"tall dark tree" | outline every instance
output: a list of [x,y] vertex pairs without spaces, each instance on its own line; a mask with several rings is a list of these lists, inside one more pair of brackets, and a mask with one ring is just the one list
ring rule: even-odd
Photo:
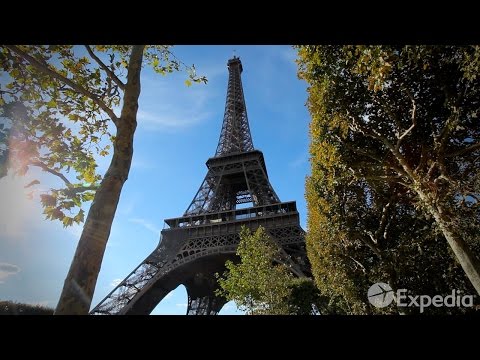
[[[0,175],[4,175],[10,167],[16,175],[23,175],[32,167],[37,167],[61,179],[63,186],[40,195],[46,218],[61,221],[67,226],[84,221],[84,213],[81,208],[82,202],[92,201],[79,242],[56,309],[55,314],[87,314],[90,306],[98,275],[122,188],[128,177],[133,153],[133,140],[137,122],[138,101],[141,89],[140,76],[143,64],[149,65],[158,73],[165,74],[186,68],[189,74],[188,86],[193,81],[206,81],[205,77],[196,77],[194,67],[187,67],[171,53],[168,46],[147,46],[143,45],[125,46],[21,46],[9,45],[0,47],[0,63],[3,80],[0,85],[0,97],[1,115],[5,120],[0,129],[1,148]],[[112,154],[110,165],[103,177],[96,173],[95,154],[106,156],[111,146]],[[26,186],[34,186],[40,182],[36,180]]]
[[[309,83],[309,109],[312,116],[310,149],[312,174],[307,181],[308,225],[307,244],[317,283],[352,301],[348,303],[352,312],[369,312],[363,292],[373,280],[388,279],[392,284],[433,290],[432,284],[441,289],[461,287],[470,292],[475,291],[458,272],[458,267],[450,259],[448,249],[438,242],[445,241],[476,291],[480,293],[479,241],[480,219],[479,203],[480,197],[480,129],[478,118],[480,107],[480,47],[472,46],[303,46],[299,48],[299,76]],[[330,272],[333,258],[340,260],[336,271]]]

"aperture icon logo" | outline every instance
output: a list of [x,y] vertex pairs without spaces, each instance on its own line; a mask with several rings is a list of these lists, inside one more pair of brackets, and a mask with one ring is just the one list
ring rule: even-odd
[[461,290],[453,289],[450,295],[421,295],[409,294],[407,289],[397,289],[395,293],[389,284],[380,282],[374,284],[369,288],[367,293],[369,302],[374,306],[378,308],[384,308],[390,305],[395,300],[396,306],[400,308],[409,307],[414,307],[419,308],[419,312],[423,313],[425,309],[431,306],[436,307],[474,307],[474,295],[464,295]]
[[369,288],[368,293],[368,299],[370,303],[374,306],[378,308],[383,308],[391,304],[394,299],[394,293],[390,285],[385,283],[380,282],[374,284]]

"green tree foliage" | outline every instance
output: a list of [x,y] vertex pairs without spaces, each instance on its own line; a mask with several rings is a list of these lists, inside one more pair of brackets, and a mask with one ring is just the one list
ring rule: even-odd
[[329,313],[331,309],[328,298],[321,296],[318,290],[311,280],[307,278],[295,278],[288,268],[284,263],[282,254],[278,246],[271,239],[261,225],[253,234],[248,228],[242,227],[240,234],[240,242],[236,252],[240,259],[240,263],[234,264],[231,260],[226,263],[227,270],[218,281],[220,286],[217,295],[226,297],[229,301],[233,300],[241,310],[251,315],[276,315]]
[[289,314],[296,315],[329,315],[333,314],[337,315],[346,313],[339,304],[337,299],[322,295],[312,279],[308,278],[294,278],[289,285],[290,293],[287,299]]
[[236,302],[239,309],[251,315],[265,314],[274,315],[289,314],[287,300],[290,293],[289,284],[294,277],[282,263],[273,264],[274,259],[279,257],[279,249],[272,241],[263,227],[259,227],[253,234],[248,228],[242,227],[240,234],[240,242],[237,249],[237,254],[241,260],[240,264],[235,264],[231,261],[227,261],[226,265],[227,271],[219,280],[220,290],[218,294]]
[[53,315],[54,309],[39,305],[33,305],[20,303],[9,301],[0,301],[0,315]]
[[[366,289],[376,281],[387,281],[395,288],[406,288],[417,294],[446,294],[454,288],[470,293],[480,292],[478,259],[480,220],[479,203],[480,127],[478,122],[480,86],[480,47],[427,46],[303,46],[299,48],[299,76],[309,83],[308,105],[312,118],[310,129],[311,142],[310,147],[312,173],[306,184],[308,215],[307,249],[317,284],[323,293],[341,298],[342,309],[350,313],[368,313],[372,311],[365,297]],[[463,276],[459,263],[468,277]],[[397,311],[392,307],[383,311]],[[447,311],[443,308],[430,311]]]
[[[193,82],[206,82],[205,78],[196,76],[194,67],[187,67],[171,53],[168,46],[69,46],[19,46],[9,45],[0,47],[0,63],[2,80],[0,84],[0,115],[4,120],[0,127],[0,176],[4,176],[10,168],[16,175],[24,175],[32,167],[37,167],[61,180],[63,186],[43,192],[39,196],[47,219],[62,221],[64,226],[86,222],[56,310],[57,314],[86,314],[90,306],[98,274],[123,184],[127,180],[133,153],[133,138],[137,122],[136,117],[140,92],[140,74],[143,65],[151,66],[156,72],[164,75],[185,68],[189,74],[188,86]],[[111,152],[112,159],[109,168],[103,176],[96,171],[95,155],[106,156]],[[89,200],[92,204],[86,219],[81,205]],[[40,181],[34,180],[25,186],[34,189]]]

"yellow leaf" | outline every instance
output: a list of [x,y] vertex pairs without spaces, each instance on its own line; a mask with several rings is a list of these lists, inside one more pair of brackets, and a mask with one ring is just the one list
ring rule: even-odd
[[191,81],[187,79],[186,81],[185,79],[185,84],[188,88],[189,87],[193,84],[192,83]]
[[95,174],[93,170],[94,169],[88,169],[84,174],[84,178],[87,183],[93,183],[95,180]]

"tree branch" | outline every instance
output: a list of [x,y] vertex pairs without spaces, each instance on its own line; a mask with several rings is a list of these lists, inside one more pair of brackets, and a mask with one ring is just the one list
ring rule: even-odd
[[430,166],[430,167],[426,175],[426,179],[429,180],[431,177],[435,168],[438,165],[436,161],[434,161]]
[[406,136],[415,128],[416,124],[416,104],[414,99],[410,92],[406,89],[407,94],[411,100],[412,102],[412,117],[411,115],[412,124],[398,139],[395,149],[398,151],[400,147],[401,143]]
[[375,98],[383,107],[390,116],[393,121],[394,121],[396,125],[400,130],[401,126],[401,123],[397,115],[393,113],[390,107],[385,100],[376,93],[375,94]]
[[439,152],[443,152],[445,145],[446,145],[448,136],[451,132],[455,128],[459,121],[459,112],[455,107],[454,112],[454,114],[447,119],[445,126],[442,130],[442,131],[438,137]]
[[471,192],[466,193],[462,194],[463,197],[470,197],[474,198],[477,203],[480,203],[480,196],[479,198],[478,194],[475,194]]
[[385,238],[385,231],[387,223],[389,212],[392,202],[394,198],[394,193],[390,198],[389,202],[384,206],[382,210],[382,214],[379,226],[376,232],[375,233],[375,237],[378,244],[381,235],[383,234],[383,238]]
[[58,177],[64,181],[68,188],[74,185],[62,174],[50,168],[46,165],[43,163],[39,161],[34,161],[30,163],[30,164],[34,166],[40,167],[43,171],[48,172]]
[[417,172],[421,170],[426,163],[427,154],[427,150],[425,144],[422,144],[421,147],[421,154],[419,163],[415,169],[414,171]]
[[415,180],[416,178],[415,174],[408,163],[404,157],[396,148],[386,137],[379,133],[374,129],[369,129],[363,124],[356,119],[355,116],[349,114],[347,109],[347,116],[352,120],[353,124],[348,126],[353,130],[380,141],[385,144],[385,145],[395,157],[402,167],[404,169],[405,173],[410,179]]
[[352,256],[348,255],[343,255],[347,258],[350,259],[355,263],[360,266],[364,274],[365,272],[366,274],[366,269],[364,265],[354,258]]
[[378,180],[383,182],[389,180],[393,181],[394,182],[398,182],[398,180],[402,178],[400,175],[391,175],[393,176],[385,175],[376,175],[378,176],[370,175],[372,176],[368,175],[363,177],[367,180]]
[[67,187],[67,189],[61,191],[63,192],[67,195],[71,195],[72,196],[78,193],[90,190],[96,190],[98,189],[98,185],[83,186],[77,186],[77,187],[73,184],[62,174],[50,168],[46,165],[43,163],[39,161],[34,161],[30,163],[32,166],[36,166],[40,168],[44,171],[52,174],[58,177],[63,180]]
[[125,90],[125,85],[116,75],[113,71],[109,69],[93,51],[90,47],[89,45],[84,45],[90,55],[110,77],[116,83],[120,89]]
[[94,190],[98,190],[99,185],[93,185],[89,186],[85,186],[73,187],[73,186],[68,188],[68,189],[61,190],[64,194],[69,196],[73,196],[78,193],[81,193],[85,191]]
[[17,93],[13,91],[3,90],[0,89],[0,94],[5,94],[16,95]]
[[480,143],[477,143],[458,151],[444,155],[448,158],[452,157],[461,156],[473,151],[474,151],[480,148]]
[[459,119],[459,110],[455,107],[454,107],[452,116],[447,119],[446,124],[441,133],[437,145],[437,157],[438,167],[442,176],[446,179],[449,178],[447,170],[445,164],[445,157],[446,159],[445,151],[448,141],[449,136],[455,129],[460,120]]
[[[363,155],[373,160],[374,160],[380,164],[384,164],[384,159],[381,158],[364,150],[352,146],[348,143],[346,143],[344,144],[346,148],[354,153],[358,154]],[[340,143],[344,142],[343,141],[339,136],[335,136]]]
[[6,47],[29,62],[33,66],[42,72],[66,84],[75,90],[88,97],[110,116],[115,125],[118,125],[118,118],[115,114],[107,105],[91,92],[64,76],[51,69],[48,65],[43,63],[27,53],[20,49],[16,46],[12,45],[7,45]]
[[370,232],[366,233],[369,236],[367,237],[363,234],[357,231],[354,232],[359,236],[359,240],[369,247],[380,259],[383,259],[382,252],[374,241],[373,236]]
[[370,129],[366,127],[365,126],[362,122],[358,120],[355,116],[350,114],[347,109],[347,116],[351,119],[353,124],[349,126],[353,131],[362,133],[364,135],[375,139],[380,141],[386,145],[388,149],[393,150],[394,146],[391,144],[387,138],[374,129]]
[[[392,165],[388,163],[385,159],[386,155],[382,158],[379,157],[364,150],[351,146],[348,142],[343,145],[348,149],[356,154],[363,155],[373,160],[374,160],[383,166],[395,171],[399,174],[403,176],[407,176],[407,173],[402,169]],[[340,142],[344,141],[342,140],[337,136],[335,136]],[[369,166],[371,166],[370,163]]]

